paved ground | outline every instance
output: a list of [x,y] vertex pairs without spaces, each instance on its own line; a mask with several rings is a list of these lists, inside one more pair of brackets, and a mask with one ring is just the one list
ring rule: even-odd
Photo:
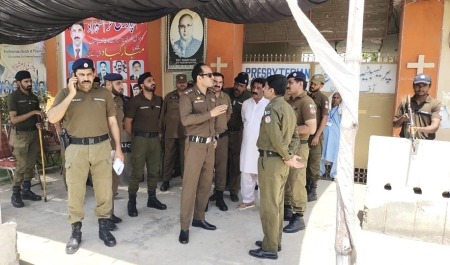
[[[70,235],[70,227],[67,222],[66,195],[61,175],[57,172],[48,174],[48,202],[25,202],[27,207],[20,209],[13,208],[10,203],[11,184],[0,186],[0,198],[3,222],[14,220],[18,225],[18,247],[21,258],[21,264],[41,264],[45,265],[62,264],[176,264],[217,264],[230,265],[245,264],[322,265],[335,264],[334,240],[335,232],[335,183],[330,181],[319,181],[320,200],[309,204],[310,210],[306,216],[307,229],[297,234],[283,234],[282,250],[277,261],[255,259],[248,255],[248,250],[255,248],[254,241],[262,238],[258,207],[241,211],[237,209],[237,203],[231,203],[227,192],[226,201],[231,210],[221,213],[212,202],[206,216],[207,220],[219,228],[215,231],[207,231],[197,228],[190,228],[190,243],[186,245],[178,244],[179,222],[180,178],[174,179],[171,189],[164,193],[158,192],[158,198],[169,206],[167,211],[160,211],[146,207],[146,194],[143,188],[138,196],[139,217],[135,218],[128,217],[126,213],[127,194],[126,187],[121,187],[115,202],[117,215],[125,220],[114,233],[118,243],[116,247],[108,248],[98,238],[98,225],[93,213],[95,203],[92,188],[88,188],[86,203],[86,218],[83,223],[83,239],[81,249],[74,255],[65,255],[65,245]],[[360,230],[357,226],[357,238],[358,264],[449,264],[450,246],[446,246],[398,238]],[[365,185],[355,185],[355,197],[356,213],[363,209],[365,189]],[[41,193],[38,187],[33,188]]]

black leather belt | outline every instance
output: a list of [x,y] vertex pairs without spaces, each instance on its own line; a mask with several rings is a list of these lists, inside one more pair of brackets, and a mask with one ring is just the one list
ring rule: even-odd
[[90,145],[99,143],[109,139],[109,135],[107,134],[103,134],[105,135],[95,137],[77,138],[71,137],[69,141],[70,141],[70,144],[85,145]]
[[139,136],[147,138],[153,138],[158,136],[159,135],[158,132],[146,132],[140,131],[137,131],[133,132],[134,137],[135,136]]
[[16,127],[16,131],[33,131],[37,130],[37,128],[35,125],[30,127],[20,128]]
[[229,133],[230,132],[234,132],[242,130],[240,129],[242,128],[228,127],[228,128]]
[[276,152],[272,151],[258,149],[259,152],[261,157],[265,157],[263,156],[270,157],[281,157],[281,155]]
[[226,131],[220,134],[219,135],[218,137],[219,139],[224,137],[228,135],[229,133],[230,132]]
[[204,138],[206,137],[194,136],[188,136],[188,140],[191,142],[202,143],[209,143],[213,141],[213,137],[208,137]]
[[300,143],[303,144],[308,144],[308,140],[300,140]]

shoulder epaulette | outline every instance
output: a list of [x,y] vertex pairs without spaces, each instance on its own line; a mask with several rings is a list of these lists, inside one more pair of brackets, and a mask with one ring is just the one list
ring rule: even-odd
[[193,92],[194,90],[191,88],[187,89],[184,91],[185,92],[183,93],[187,95]]

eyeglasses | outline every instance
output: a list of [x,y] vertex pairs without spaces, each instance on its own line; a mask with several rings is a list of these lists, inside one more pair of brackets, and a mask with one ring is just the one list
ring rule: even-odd
[[213,77],[213,73],[206,73],[202,74],[198,74],[203,77],[204,76],[209,76],[207,77],[212,78]]

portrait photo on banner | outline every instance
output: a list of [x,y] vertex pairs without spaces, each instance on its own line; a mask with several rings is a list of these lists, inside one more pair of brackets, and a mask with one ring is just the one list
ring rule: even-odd
[[187,70],[192,69],[195,64],[199,62],[204,62],[206,57],[206,32],[207,30],[206,19],[195,12],[188,9],[182,9],[176,13],[168,15],[167,20],[167,66],[167,70]]
[[66,76],[70,77],[72,73],[71,69],[73,62],[79,58],[86,57],[94,60],[95,70],[95,75],[99,77],[101,85],[105,82],[104,78],[107,73],[116,73],[121,75],[123,79],[124,93],[126,96],[130,91],[129,87],[131,82],[136,82],[138,76],[146,70],[145,61],[148,56],[146,47],[147,39],[147,27],[146,23],[126,23],[107,21],[95,18],[87,18],[82,21],[78,21],[66,29],[65,34],[65,56],[67,68]]

